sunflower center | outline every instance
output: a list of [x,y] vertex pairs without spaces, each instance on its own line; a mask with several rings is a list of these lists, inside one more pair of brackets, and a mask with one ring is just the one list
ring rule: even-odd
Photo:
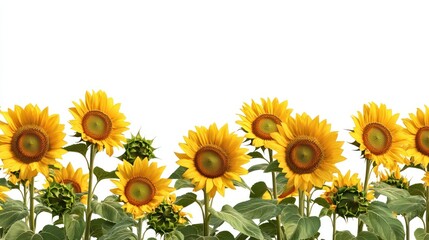
[[425,154],[423,155],[429,156],[429,127],[427,126],[420,128],[417,133],[416,136],[415,143],[416,141],[416,147],[420,153]]
[[137,177],[128,181],[128,183],[126,184],[124,193],[130,203],[135,206],[140,206],[148,203],[152,200],[155,195],[156,191],[156,189],[152,182],[148,179],[143,177]]
[[206,177],[211,178],[215,178],[223,175],[228,169],[228,160],[227,156],[223,150],[216,146],[205,146],[200,149],[197,152],[194,159],[196,167],[199,173]]
[[377,155],[383,154],[388,151],[392,143],[392,137],[389,130],[386,127],[379,123],[371,123],[367,125],[366,125],[364,129],[363,130],[363,141],[366,147],[373,153]]
[[109,135],[112,129],[112,123],[111,119],[107,115],[100,111],[96,110],[92,110],[85,114],[85,115],[82,120],[83,131],[90,137],[96,140],[101,140],[106,139]]
[[64,182],[62,183],[66,184],[70,184],[73,188],[75,193],[81,193],[82,191],[80,185],[76,182],[72,180],[68,179],[66,179],[62,181]]
[[49,149],[49,137],[45,131],[41,128],[37,126],[24,126],[17,130],[13,136],[11,142],[11,147],[13,152],[18,159],[22,162],[27,164],[40,161],[45,155]]
[[281,123],[281,120],[275,116],[271,114],[262,114],[255,119],[252,124],[252,130],[255,135],[260,138],[266,140],[272,140],[272,138],[269,133],[277,132],[278,130],[276,125]]
[[312,173],[320,164],[324,157],[322,149],[319,143],[314,139],[306,137],[298,137],[289,143],[286,149],[286,162],[288,166],[294,173],[301,174]]

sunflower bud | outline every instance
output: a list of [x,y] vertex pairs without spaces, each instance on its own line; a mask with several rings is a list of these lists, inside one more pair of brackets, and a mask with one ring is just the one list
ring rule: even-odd
[[117,157],[122,160],[125,160],[133,164],[135,159],[138,157],[142,158],[140,159],[148,158],[148,160],[155,158],[154,152],[155,148],[152,147],[153,140],[148,140],[142,137],[141,136],[139,132],[138,132],[136,136],[132,135],[130,139],[127,139],[127,143],[125,144],[124,145],[125,151],[121,156]]
[[186,216],[187,214],[181,211],[182,207],[174,204],[175,195],[169,197],[169,198],[165,200],[147,216],[149,228],[153,229],[156,233],[162,235],[166,233],[171,232],[179,226],[185,225],[188,221]]
[[46,190],[41,190],[45,192],[41,197],[41,202],[46,206],[52,209],[52,215],[54,216],[58,215],[61,216],[66,211],[71,209],[75,201],[76,197],[74,193],[73,188],[70,184],[60,184],[53,181]]
[[351,187],[344,187],[340,188],[336,194],[334,194],[332,201],[335,206],[336,204],[335,210],[338,215],[342,217],[358,217],[361,213],[366,213],[369,205],[368,197],[367,199],[365,192],[359,191],[358,187],[353,186]]

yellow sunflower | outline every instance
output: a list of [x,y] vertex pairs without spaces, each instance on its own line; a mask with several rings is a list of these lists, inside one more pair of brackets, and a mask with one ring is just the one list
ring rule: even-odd
[[[69,184],[73,187],[74,193],[84,193],[88,191],[88,184],[89,174],[83,174],[82,169],[83,168],[79,168],[75,170],[71,164],[72,163],[68,163],[67,167],[57,170],[54,171],[53,181],[62,184]],[[83,195],[79,201],[85,204],[87,203],[87,195]],[[46,189],[49,185],[48,181],[45,185]]]
[[98,151],[102,151],[104,147],[108,156],[113,156],[113,147],[122,147],[126,139],[122,132],[127,131],[129,123],[125,121],[125,115],[119,112],[120,104],[114,104],[113,99],[108,97],[105,92],[100,90],[101,91],[91,93],[87,91],[85,97],[85,102],[80,99],[80,103],[73,102],[75,107],[69,109],[74,117],[70,122],[73,130],[80,134],[83,140],[94,144],[98,147]]
[[251,140],[252,145],[256,147],[260,147],[262,146],[266,147],[266,143],[273,140],[270,134],[278,131],[277,126],[279,124],[286,121],[290,115],[293,110],[286,107],[288,106],[288,101],[279,102],[278,98],[274,98],[271,102],[270,98],[265,99],[261,98],[261,104],[257,104],[253,99],[251,105],[245,103],[241,109],[244,115],[238,115],[242,119],[235,122],[239,124],[246,133],[245,136],[246,138]]
[[294,186],[296,190],[310,191],[313,186],[322,187],[325,181],[331,181],[333,172],[339,172],[335,164],[345,159],[342,155],[342,141],[337,141],[338,132],[332,132],[330,123],[329,125],[326,120],[320,122],[318,117],[313,119],[305,113],[301,115],[297,114],[295,119],[290,117],[287,121],[278,126],[279,131],[271,134],[275,141],[269,142],[268,147],[276,151],[275,157],[279,162],[279,166],[286,175],[288,188]]
[[3,161],[4,167],[9,172],[19,172],[19,179],[26,180],[33,178],[40,172],[47,176],[49,173],[49,165],[53,165],[58,167],[62,166],[56,161],[67,151],[62,148],[66,143],[64,140],[65,135],[64,131],[64,125],[59,123],[59,114],[48,115],[48,107],[42,110],[36,105],[29,104],[23,108],[19,106],[15,106],[14,110],[10,109],[6,112],[1,112],[7,122],[0,121],[0,128],[5,135],[0,135],[0,157]]
[[244,175],[248,172],[242,165],[248,163],[251,157],[246,154],[247,148],[240,148],[244,138],[239,137],[235,134],[229,133],[227,123],[219,129],[215,124],[211,124],[209,128],[203,127],[196,127],[196,132],[189,130],[188,137],[184,137],[185,143],[179,144],[184,153],[175,153],[178,158],[177,164],[188,169],[183,173],[183,177],[191,180],[195,187],[194,192],[203,189],[212,197],[218,192],[223,196],[226,187],[233,189],[235,188],[232,180],[241,181],[240,175]]
[[123,164],[119,165],[116,174],[119,178],[119,180],[110,180],[118,187],[110,191],[120,196],[120,200],[124,202],[123,208],[128,212],[132,214],[135,219],[138,219],[153,211],[174,189],[169,186],[171,179],[167,179],[161,178],[165,166],[158,168],[157,163],[153,161],[150,166],[147,158],[141,160],[138,156],[132,166],[128,161],[123,161]]
[[9,191],[10,189],[4,186],[0,186],[0,202],[5,202],[8,197],[7,194],[3,193]]
[[408,137],[407,136],[408,142],[407,155],[412,157],[414,165],[422,164],[421,165],[426,168],[429,163],[429,107],[425,105],[425,113],[421,109],[417,109],[416,115],[410,113],[408,119],[403,119],[403,122],[406,127],[405,133]]
[[408,189],[409,185],[409,183],[408,179],[402,176],[401,175],[400,169],[398,165],[395,170],[391,171],[393,170],[387,171],[386,169],[384,173],[381,172],[379,178],[380,182],[383,182],[395,187],[403,189]]
[[387,168],[392,170],[396,167],[397,163],[406,163],[404,158],[405,152],[404,148],[407,142],[407,138],[404,133],[403,128],[396,123],[399,116],[399,114],[392,114],[392,110],[386,108],[386,104],[381,104],[378,106],[372,102],[368,105],[364,104],[363,113],[358,112],[358,116],[353,116],[353,120],[355,124],[355,128],[349,133],[359,145],[359,149],[363,152],[366,159],[375,161],[377,165],[381,164]]

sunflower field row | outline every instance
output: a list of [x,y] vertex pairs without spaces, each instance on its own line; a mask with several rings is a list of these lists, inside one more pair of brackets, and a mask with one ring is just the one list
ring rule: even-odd
[[[156,159],[153,141],[145,138],[138,132],[125,137],[130,125],[117,103],[103,91],[86,91],[84,98],[72,103],[69,111],[73,117],[69,122],[75,141],[69,145],[65,140],[66,125],[60,123],[60,116],[31,104],[1,111],[0,130],[0,159],[4,178],[0,178],[0,238],[8,240],[24,239],[67,240],[112,239],[148,240],[165,239],[190,240],[202,239],[239,240],[262,239],[292,240],[301,239],[376,239],[395,240],[410,239],[429,240],[429,116],[429,108],[418,109],[400,122],[399,113],[394,113],[384,104],[368,103],[352,117],[355,126],[348,132],[355,142],[349,143],[338,140],[338,131],[334,131],[327,120],[305,113],[293,115],[287,101],[267,98],[243,104],[236,122],[241,133],[230,131],[228,124],[219,125],[215,123],[190,129],[178,145],[181,151],[175,152],[177,166],[164,165]],[[347,160],[343,150],[345,144],[350,144],[360,153],[360,164],[365,166],[364,176],[350,171],[341,172],[337,165]],[[217,195],[224,196],[238,187],[249,196],[233,206],[226,204],[219,209],[215,203]],[[97,158],[101,152],[120,161],[115,170],[109,171],[103,168],[103,162]],[[73,162],[63,165],[60,160],[68,153],[74,153],[85,161],[85,167],[73,167]],[[104,199],[99,199],[97,187],[101,181],[110,181],[114,187]],[[421,172],[423,177],[413,184],[401,173],[411,169]],[[259,172],[263,179],[249,186],[242,177],[253,172]],[[355,231],[343,228],[336,223],[340,220],[356,219]],[[196,221],[188,209],[196,209],[202,221]],[[175,167],[169,177],[164,176],[165,167]],[[40,217],[41,213],[51,216],[48,222]],[[114,148],[121,150],[121,156],[114,156]],[[328,219],[329,226],[324,226],[321,219]],[[36,179],[43,179],[43,184],[38,187]],[[321,229],[331,229],[328,234]]]

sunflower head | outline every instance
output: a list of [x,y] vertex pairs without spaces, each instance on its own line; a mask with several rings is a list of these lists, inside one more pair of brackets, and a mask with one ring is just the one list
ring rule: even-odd
[[113,99],[107,96],[105,92],[100,90],[101,91],[91,93],[87,91],[85,97],[85,101],[81,100],[79,103],[73,102],[74,106],[69,109],[74,118],[75,119],[70,121],[72,129],[76,131],[77,135],[81,137],[83,141],[91,143],[96,145],[99,151],[102,151],[105,147],[107,155],[112,156],[113,152],[113,147],[122,147],[126,139],[123,135],[124,131],[128,130],[129,123],[125,121],[125,115],[119,112],[120,104],[114,104]]
[[[73,191],[76,195],[80,195],[88,191],[88,184],[89,174],[83,174],[82,168],[74,169],[70,162],[65,168],[55,169],[52,177],[48,178],[48,182],[45,185],[47,188],[50,184],[50,182],[53,182],[65,185],[70,185]],[[80,202],[87,205],[87,195],[80,196]]]
[[287,187],[293,187],[297,190],[310,191],[313,186],[322,187],[325,181],[332,181],[332,174],[339,171],[335,164],[346,159],[342,155],[342,141],[337,141],[338,132],[332,132],[330,123],[329,125],[326,120],[319,121],[319,116],[313,119],[305,113],[301,115],[297,114],[295,118],[289,118],[288,121],[278,126],[279,131],[271,134],[274,140],[267,146],[277,152],[274,156],[279,162],[279,166],[286,175],[288,179]]
[[153,140],[148,140],[143,137],[142,138],[139,132],[138,132],[136,136],[132,135],[130,139],[127,139],[127,143],[125,144],[124,145],[125,151],[119,158],[118,156],[119,159],[127,161],[133,164],[135,159],[138,157],[142,158],[140,159],[148,158],[149,160],[155,158],[154,152],[155,148],[153,147],[152,146]]
[[49,187],[43,190],[42,189],[43,193],[40,198],[42,203],[46,206],[52,209],[52,216],[62,216],[66,211],[70,210],[75,202],[76,196],[73,189],[72,185],[66,184],[68,185],[51,182]]
[[241,110],[244,115],[239,115],[240,119],[235,122],[240,125],[244,132],[246,132],[245,136],[247,140],[250,140],[252,145],[256,147],[267,147],[266,143],[273,140],[270,134],[278,131],[277,126],[279,124],[286,121],[292,111],[292,109],[287,108],[288,104],[288,101],[279,102],[279,101],[276,97],[272,100],[269,98],[265,99],[261,98],[261,103],[256,103],[253,99],[251,105],[244,103]]
[[339,171],[338,177],[334,178],[333,182],[331,187],[324,186],[323,189],[326,191],[320,196],[323,198],[331,205],[330,209],[336,212],[340,216],[346,218],[353,217],[357,217],[361,214],[366,212],[370,202],[374,198],[374,194],[372,190],[366,192],[362,191],[363,187],[356,173],[350,176],[350,170],[343,176]]
[[383,182],[395,187],[398,188],[407,190],[409,186],[409,181],[401,175],[399,167],[398,167],[393,171],[387,171],[386,169],[385,173],[381,173],[380,176],[380,182]]
[[157,234],[163,235],[176,229],[177,227],[186,225],[190,221],[187,217],[187,213],[181,211],[183,206],[176,205],[174,204],[176,196],[173,194],[164,199],[164,201],[147,216],[149,228],[153,229]]
[[33,178],[40,172],[47,176],[49,173],[49,165],[61,166],[56,159],[61,158],[66,151],[62,148],[66,143],[64,140],[65,135],[64,130],[64,125],[59,123],[59,117],[57,114],[49,115],[48,108],[42,110],[36,105],[29,104],[23,108],[16,105],[14,109],[10,109],[6,112],[1,112],[6,122],[0,121],[0,128],[4,134],[0,136],[0,157],[3,161],[4,168],[10,173],[14,173],[19,172],[19,179],[26,180]]
[[132,214],[135,219],[141,218],[152,212],[164,199],[167,195],[175,189],[168,186],[172,180],[161,178],[161,176],[165,167],[158,167],[156,162],[149,163],[147,158],[141,160],[138,156],[133,165],[126,161],[119,165],[116,174],[119,178],[119,180],[111,180],[117,187],[117,188],[110,190],[115,194],[120,196],[120,200],[124,203],[123,208],[128,212]]
[[403,158],[407,141],[407,137],[404,133],[403,128],[397,124],[397,120],[400,114],[392,114],[392,110],[388,109],[385,104],[376,105],[376,104],[372,102],[363,106],[363,113],[359,112],[357,116],[352,117],[355,124],[354,128],[349,134],[355,139],[355,143],[359,148],[363,155],[366,159],[374,161],[377,165],[381,164],[387,168],[393,170],[398,163],[406,163]]
[[248,163],[251,157],[246,154],[247,148],[240,148],[244,139],[228,131],[228,125],[226,124],[219,129],[215,124],[211,124],[209,128],[203,127],[196,127],[196,131],[189,131],[188,136],[184,137],[185,143],[179,144],[184,153],[175,153],[178,158],[177,164],[186,168],[183,177],[191,180],[195,187],[194,191],[204,189],[212,198],[218,191],[223,197],[226,186],[234,190],[235,188],[232,180],[241,181],[240,175],[247,174],[247,170],[241,165]]
[[425,167],[429,165],[429,107],[425,105],[425,111],[418,108],[416,114],[409,113],[409,118],[403,119],[403,122],[406,127],[405,132],[408,142],[407,155],[412,157],[414,165],[420,164]]

